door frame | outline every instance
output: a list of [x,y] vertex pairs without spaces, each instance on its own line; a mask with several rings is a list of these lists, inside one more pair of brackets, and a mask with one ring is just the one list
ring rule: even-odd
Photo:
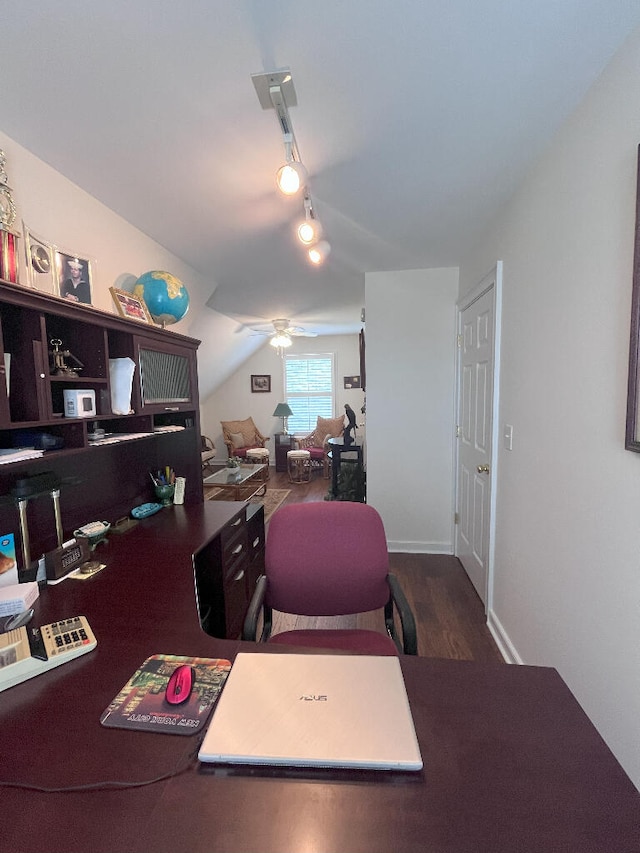
[[[482,296],[493,289],[494,293],[493,362],[491,452],[490,491],[488,533],[487,579],[484,607],[487,615],[493,611],[493,599],[497,484],[500,425],[499,427],[500,355],[501,335],[503,262],[498,260],[492,270],[456,302],[456,322],[457,336],[462,334],[462,313]],[[461,348],[456,347],[456,423],[459,431],[461,404]],[[459,467],[460,463],[459,438],[456,434],[455,448],[454,487],[456,513],[459,512]],[[458,524],[454,528],[454,553],[457,557],[458,545]]]

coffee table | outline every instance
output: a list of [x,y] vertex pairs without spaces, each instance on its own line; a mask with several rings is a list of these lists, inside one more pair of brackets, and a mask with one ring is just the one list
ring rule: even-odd
[[[255,496],[263,496],[266,492],[266,483],[262,478],[262,473],[267,465],[261,464],[243,465],[235,469],[223,468],[203,479],[203,486],[214,486],[222,490],[223,494],[221,499],[229,499],[237,501],[246,501]],[[239,474],[233,473],[239,471]]]

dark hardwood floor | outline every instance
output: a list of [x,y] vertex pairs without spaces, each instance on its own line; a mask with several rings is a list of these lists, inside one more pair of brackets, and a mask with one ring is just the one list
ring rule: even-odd
[[[423,656],[489,662],[503,662],[502,657],[487,627],[483,606],[462,566],[456,557],[448,555],[435,555],[390,553],[390,568],[397,576],[412,608],[417,622],[419,655]],[[326,626],[384,628],[382,614],[366,614],[355,617],[313,619],[274,613],[274,633],[294,628]],[[284,504],[323,500],[327,493],[329,482],[316,473],[309,484],[290,484],[286,473],[276,473],[272,467],[268,487],[274,489],[291,489]]]

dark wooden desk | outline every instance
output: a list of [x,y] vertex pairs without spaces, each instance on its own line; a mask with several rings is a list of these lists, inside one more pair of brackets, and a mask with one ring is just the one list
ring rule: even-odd
[[102,555],[109,568],[87,582],[69,580],[43,591],[37,605],[38,623],[84,613],[98,638],[97,650],[64,666],[0,694],[0,779],[53,788],[168,778],[143,787],[75,793],[43,793],[2,786],[2,850],[13,851],[192,853],[267,851],[422,851],[473,853],[640,851],[640,797],[557,673],[551,669],[412,658],[401,661],[425,764],[423,773],[201,769],[195,759],[200,736],[184,737],[102,728],[98,717],[145,657],[156,652],[233,658],[240,648],[255,650],[256,646],[212,638],[201,631],[197,620],[191,554],[205,544],[237,509],[237,505],[209,501],[197,507],[174,507],[143,521],[130,534],[112,535]]

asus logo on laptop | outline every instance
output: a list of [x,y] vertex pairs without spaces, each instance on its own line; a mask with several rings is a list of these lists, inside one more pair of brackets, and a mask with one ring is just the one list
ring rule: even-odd
[[300,697],[300,701],[328,701],[327,695],[313,695],[309,694],[307,695],[303,695]]

